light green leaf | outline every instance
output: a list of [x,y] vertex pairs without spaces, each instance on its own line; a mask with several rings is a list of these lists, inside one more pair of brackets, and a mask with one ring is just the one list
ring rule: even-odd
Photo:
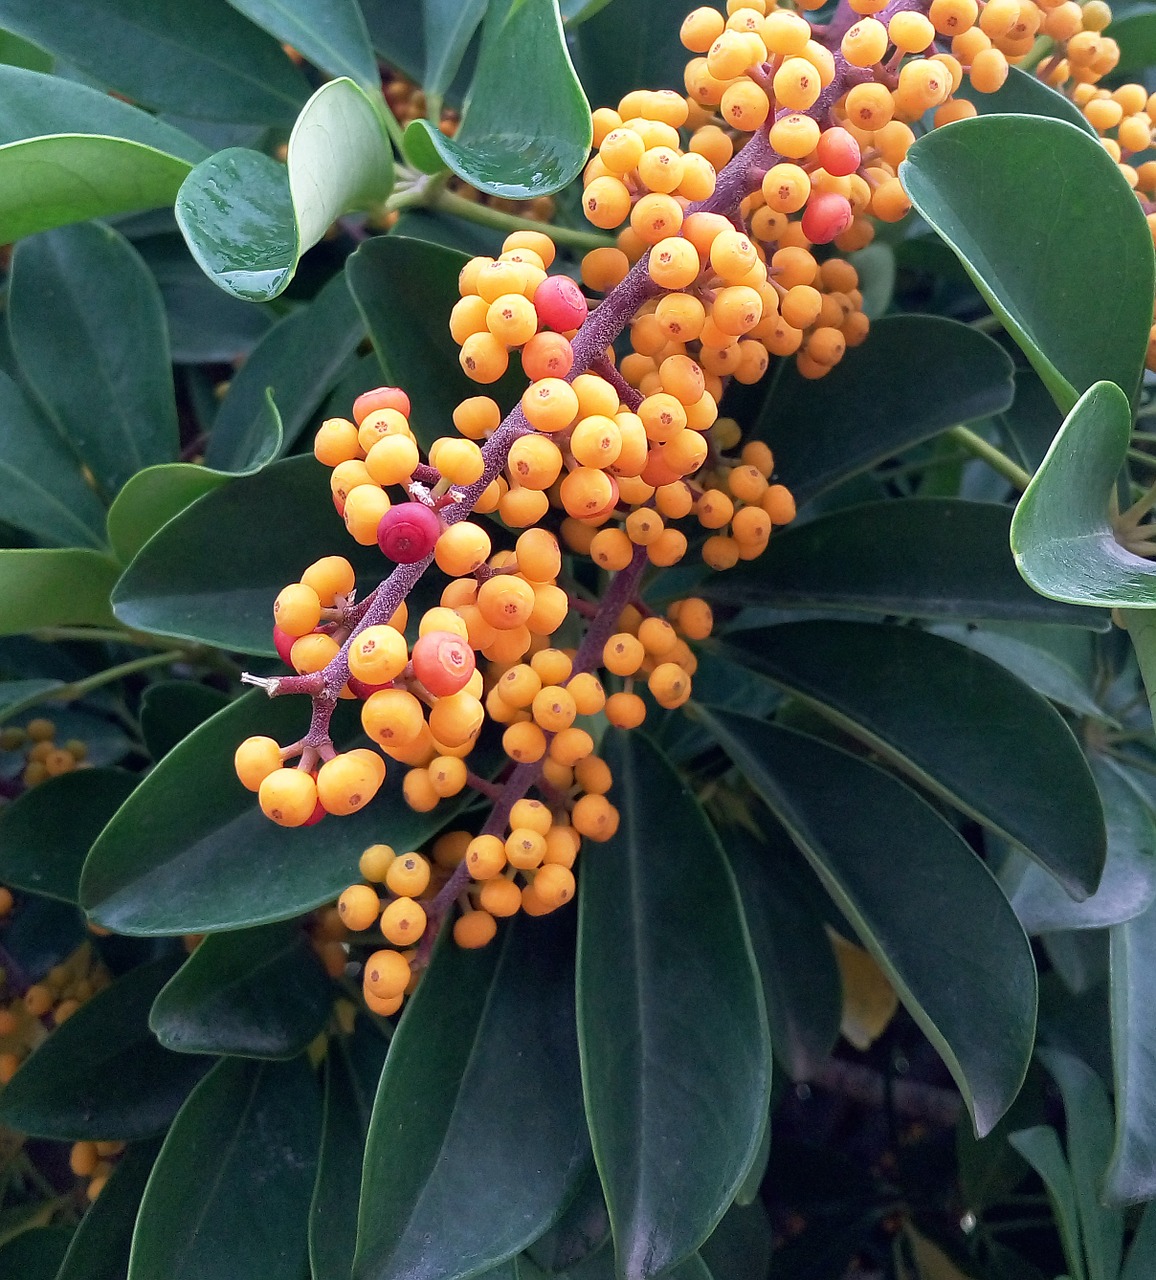
[[383,203],[393,186],[393,155],[378,109],[352,80],[344,78],[326,83],[308,100],[292,130],[285,167],[257,152],[236,147],[221,152],[198,165],[182,185],[176,201],[176,219],[195,258],[215,283],[236,297],[263,302],[280,294],[291,280],[301,256],[320,240],[337,217],[352,210],[369,210]]
[[57,625],[108,625],[115,622],[109,598],[120,571],[111,557],[89,549],[0,549],[0,635],[17,635],[42,627]]
[[1127,13],[1111,23],[1110,36],[1118,43],[1121,57],[1115,71],[1122,72],[1147,68],[1156,62],[1156,14],[1144,12],[1142,7],[1136,11]]
[[230,4],[280,41],[291,46],[316,67],[336,77],[347,76],[374,93],[380,93],[380,76],[362,14],[356,0],[229,0]]

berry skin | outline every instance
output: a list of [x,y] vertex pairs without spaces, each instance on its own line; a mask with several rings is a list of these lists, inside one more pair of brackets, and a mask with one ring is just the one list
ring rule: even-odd
[[409,946],[415,944],[424,933],[427,921],[425,910],[420,904],[408,897],[400,897],[388,905],[381,916],[381,932],[385,938],[396,946]]
[[364,879],[377,883],[384,883],[386,873],[396,855],[392,847],[384,844],[375,844],[364,850],[359,859],[359,871]]
[[257,792],[265,778],[275,771],[281,768],[282,763],[279,744],[269,737],[254,736],[243,741],[236,750],[234,762],[237,775],[243,786],[252,791]]
[[372,954],[366,962],[364,976],[364,988],[380,1000],[391,1000],[403,994],[410,981],[411,975],[409,964],[398,951],[383,949]]
[[380,387],[360,394],[354,401],[352,411],[354,421],[359,427],[369,414],[387,408],[395,410],[408,419],[411,411],[410,397],[398,387]]
[[288,635],[296,638],[309,634],[319,623],[321,616],[321,603],[314,588],[298,582],[286,587],[278,594],[273,607],[275,625]]
[[312,817],[318,801],[317,785],[313,777],[305,771],[291,768],[279,768],[265,777],[259,787],[259,804],[266,816],[279,825],[289,827],[305,826]]
[[586,300],[578,285],[567,276],[552,276],[543,281],[534,292],[533,303],[540,324],[545,328],[560,332],[565,332],[579,327],[584,323],[588,312]]
[[517,914],[521,907],[521,894],[516,882],[500,875],[483,881],[478,900],[481,908],[495,917],[507,917]]
[[384,685],[400,676],[404,671],[409,660],[408,648],[404,636],[390,626],[370,626],[357,634],[351,642],[348,652],[350,672],[355,678],[372,685]]
[[471,910],[459,917],[454,923],[453,934],[455,942],[464,949],[476,949],[486,946],[496,935],[496,921],[490,913],[484,910]]
[[355,572],[348,560],[340,556],[327,556],[310,565],[302,575],[301,582],[315,591],[323,607],[334,607],[337,595],[346,596],[353,590],[356,584]]
[[846,176],[856,172],[861,162],[861,156],[859,144],[847,130],[840,127],[834,127],[825,131],[819,139],[816,148],[816,157],[820,165],[832,176]]
[[416,563],[432,553],[441,532],[441,523],[435,511],[419,502],[407,502],[391,507],[381,519],[377,529],[377,542],[383,554],[400,564]]
[[353,813],[369,802],[377,792],[385,778],[385,763],[376,752],[363,748],[340,754],[325,762],[318,772],[316,786],[318,798],[328,813],[342,815]]
[[812,195],[803,214],[802,221],[803,232],[812,243],[828,243],[848,229],[855,218],[849,201],[843,196],[829,192]]
[[412,656],[414,674],[428,692],[439,698],[455,694],[466,687],[476,668],[476,660],[473,648],[459,636],[445,631],[434,631],[421,636],[414,646]]
[[466,853],[466,861],[471,877],[477,881],[485,881],[499,875],[504,869],[507,863],[505,845],[499,837],[492,835],[480,835],[471,840]]
[[399,897],[419,897],[429,885],[431,875],[429,863],[421,854],[411,852],[398,856],[389,867],[386,877],[386,887]]
[[344,890],[338,900],[337,909],[342,921],[348,929],[357,932],[365,930],[377,921],[380,911],[380,903],[376,892],[367,885],[353,885]]

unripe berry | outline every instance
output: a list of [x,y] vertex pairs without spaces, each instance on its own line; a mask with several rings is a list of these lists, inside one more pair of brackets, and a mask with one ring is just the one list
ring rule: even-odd
[[353,590],[356,584],[355,572],[348,560],[340,556],[329,556],[316,561],[306,569],[301,578],[302,584],[310,587],[316,592],[323,607],[334,607],[337,595],[346,596]]
[[398,856],[391,864],[387,872],[385,884],[390,891],[399,897],[418,897],[424,892],[429,884],[431,875],[429,863],[421,854],[410,852]]
[[266,816],[279,825],[290,827],[305,826],[313,815],[318,800],[317,787],[313,777],[305,771],[291,768],[279,768],[265,777],[259,787],[259,804]]
[[517,914],[521,907],[521,893],[514,881],[500,875],[484,881],[478,898],[481,908],[496,917],[507,917]]
[[303,583],[295,583],[285,587],[277,596],[273,608],[275,623],[284,633],[295,638],[310,634],[318,624],[321,616],[321,604],[316,591]]
[[380,904],[376,891],[366,885],[351,885],[338,898],[337,909],[342,921],[348,929],[357,932],[367,929],[378,920]]
[[415,944],[421,937],[424,932],[427,920],[424,908],[409,897],[400,897],[386,907],[381,918],[381,932],[393,945],[403,947]]
[[373,798],[384,780],[386,771],[384,762],[376,752],[365,747],[337,755],[323,764],[318,772],[316,784],[317,796],[328,813],[347,816],[361,808]]
[[575,880],[572,872],[564,866],[553,864],[542,866],[535,876],[533,884],[536,895],[553,910],[561,906],[573,897],[575,890]]
[[471,910],[466,912],[455,921],[453,929],[454,941],[463,949],[475,949],[486,946],[496,935],[496,921],[490,913],[484,910]]
[[351,674],[358,679],[372,685],[384,685],[397,678],[404,671],[409,659],[408,647],[404,637],[390,626],[370,626],[357,634],[350,643],[348,657]]
[[377,529],[377,542],[383,554],[400,564],[416,563],[432,553],[441,532],[441,523],[437,515],[431,508],[420,502],[407,502],[391,507],[382,518]]
[[364,977],[365,989],[380,999],[391,1000],[403,994],[410,981],[411,975],[409,964],[398,951],[383,949],[372,954],[366,962]]
[[279,744],[270,737],[254,736],[243,741],[236,750],[234,761],[236,774],[244,787],[251,791],[258,791],[265,778],[281,767],[282,763]]
[[414,675],[430,693],[439,698],[455,694],[464,689],[475,671],[476,661],[473,647],[459,636],[447,631],[434,631],[420,636],[413,648],[412,659]]

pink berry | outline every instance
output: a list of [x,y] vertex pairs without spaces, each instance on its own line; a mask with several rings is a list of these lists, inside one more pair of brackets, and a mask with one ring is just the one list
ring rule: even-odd
[[814,244],[828,243],[848,229],[852,223],[854,215],[849,201],[841,195],[827,192],[812,195],[802,215],[802,229],[805,236]]
[[452,632],[434,632],[421,636],[413,647],[411,658],[414,674],[428,692],[437,697],[449,696],[463,689],[474,673],[476,662],[474,651],[467,641]]
[[575,329],[583,324],[588,313],[585,297],[576,283],[567,276],[550,276],[540,284],[534,293],[533,300],[541,325],[559,332],[564,332]]
[[816,157],[820,165],[832,176],[847,176],[857,171],[861,162],[861,154],[858,142],[847,130],[841,127],[832,127],[821,135],[816,148]]
[[411,408],[409,396],[398,387],[380,387],[360,394],[354,401],[352,411],[355,423],[359,426],[370,413],[386,408],[395,409],[408,419]]
[[273,629],[273,641],[278,655],[286,665],[292,666],[291,657],[291,649],[296,639],[275,625]]
[[382,553],[397,562],[406,564],[418,562],[432,553],[441,531],[441,524],[437,514],[423,503],[413,501],[392,506],[381,519],[378,526],[377,540]]

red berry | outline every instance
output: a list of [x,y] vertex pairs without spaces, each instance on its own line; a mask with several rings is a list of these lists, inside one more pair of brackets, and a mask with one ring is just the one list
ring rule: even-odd
[[347,688],[357,699],[365,701],[374,693],[380,690],[393,687],[389,684],[370,684],[357,679],[351,675],[347,681]]
[[821,135],[816,147],[816,157],[820,165],[832,176],[847,176],[857,171],[861,162],[861,154],[858,142],[847,130],[841,127],[832,127]]
[[441,531],[441,522],[433,510],[422,503],[414,501],[392,506],[381,519],[378,526],[377,541],[382,553],[399,563],[416,563],[432,553]]
[[816,194],[811,197],[802,216],[802,229],[805,236],[814,244],[828,243],[848,229],[853,221],[854,215],[849,201],[843,196],[830,192]]
[[369,414],[383,408],[395,409],[408,419],[411,409],[410,400],[407,394],[398,387],[380,387],[361,394],[354,400],[352,412],[355,423],[359,426]]
[[562,332],[578,328],[586,319],[588,312],[585,298],[577,284],[567,276],[554,276],[542,281],[534,293],[533,302],[541,324],[547,328]]
[[316,824],[326,816],[327,812],[319,799],[310,817],[301,825],[308,827]]
[[279,656],[286,665],[292,666],[291,655],[291,650],[296,638],[291,636],[279,627],[275,625],[273,629],[273,639],[276,650]]
[[447,697],[462,690],[473,674],[476,664],[474,651],[468,642],[452,632],[432,631],[419,638],[413,647],[411,658],[414,674],[426,689],[436,697]]

